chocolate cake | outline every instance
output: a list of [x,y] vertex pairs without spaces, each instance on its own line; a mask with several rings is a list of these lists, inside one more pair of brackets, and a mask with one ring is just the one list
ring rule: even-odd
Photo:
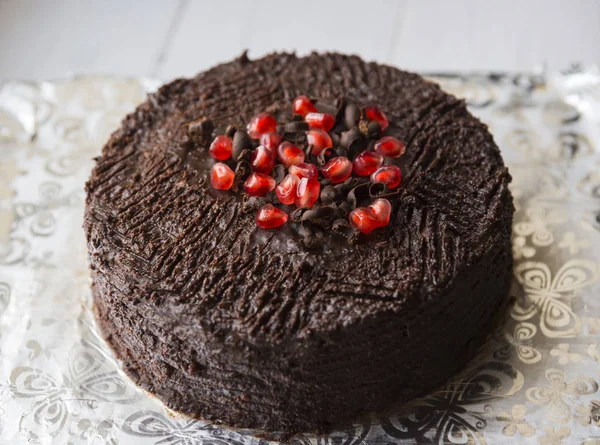
[[[178,79],[162,87],[127,117],[105,145],[88,181],[84,226],[88,243],[96,315],[100,328],[131,378],[174,410],[226,425],[284,432],[323,431],[434,389],[462,368],[486,338],[508,294],[512,263],[510,240],[513,206],[508,186],[511,179],[487,127],[469,113],[464,103],[418,75],[341,54],[312,54],[306,57],[277,53],[251,62],[244,53],[239,59],[215,67],[190,79]],[[262,196],[253,196],[248,182],[260,141],[249,137],[254,116],[268,112],[276,121],[278,134],[302,149],[307,162],[316,165],[318,194],[308,205],[284,206],[281,191],[272,189],[288,173],[280,156]],[[363,151],[375,153],[381,137],[402,142],[402,153],[384,162],[403,173],[400,186],[358,176],[356,140]],[[322,114],[332,115],[329,146],[317,157],[306,133],[316,123],[297,115],[295,97],[303,97]],[[219,191],[214,179],[219,146],[211,145],[218,135],[226,150],[231,138],[233,147],[222,162],[236,177]],[[376,198],[391,203],[387,221],[364,231],[357,210],[369,221],[375,211],[367,205]],[[347,178],[324,174],[334,156],[351,160],[356,170]],[[260,214],[266,207],[277,212],[276,228],[262,229]],[[385,121],[369,114],[367,104],[375,104]]]

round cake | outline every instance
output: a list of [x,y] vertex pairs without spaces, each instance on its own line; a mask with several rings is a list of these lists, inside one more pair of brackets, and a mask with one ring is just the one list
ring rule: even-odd
[[[507,299],[511,274],[511,230],[513,206],[508,186],[511,178],[487,127],[469,113],[464,103],[418,75],[338,53],[312,54],[307,57],[278,53],[251,62],[245,55],[188,79],[178,79],[162,87],[125,119],[104,147],[89,179],[84,223],[92,272],[94,305],[99,326],[131,379],[176,411],[231,426],[292,433],[330,430],[367,412],[381,410],[430,391],[464,367],[485,340]],[[290,204],[284,205],[283,183],[293,168],[299,181]],[[401,185],[375,177],[384,168],[401,173]],[[276,153],[276,164],[259,175],[258,158]],[[290,161],[281,146],[301,148],[303,164]],[[358,158],[375,164],[361,170]],[[388,209],[382,220],[377,203]],[[264,126],[255,116],[268,118]],[[263,135],[278,137],[270,142]]]

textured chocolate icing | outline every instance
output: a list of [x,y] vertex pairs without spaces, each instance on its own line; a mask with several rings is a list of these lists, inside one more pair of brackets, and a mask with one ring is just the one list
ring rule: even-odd
[[[95,306],[99,325],[132,379],[174,409],[227,425],[285,432],[322,431],[352,420],[354,416],[417,396],[441,384],[470,359],[491,329],[491,324],[508,293],[512,263],[510,241],[513,206],[508,187],[510,176],[488,129],[468,112],[464,102],[452,97],[418,75],[339,54],[315,54],[301,58],[291,54],[273,54],[254,62],[243,57],[201,73],[193,79],[178,79],[162,87],[128,117],[105,145],[89,180],[84,225],[88,243]],[[255,227],[253,206],[231,193],[211,190],[206,173],[211,161],[188,139],[186,123],[204,116],[214,120],[218,130],[233,122],[241,126],[260,111],[285,107],[300,93],[332,102],[340,95],[382,107],[407,148],[402,189],[396,200],[390,225],[365,237],[355,246],[325,241],[321,249],[307,250],[286,230],[263,231]]]

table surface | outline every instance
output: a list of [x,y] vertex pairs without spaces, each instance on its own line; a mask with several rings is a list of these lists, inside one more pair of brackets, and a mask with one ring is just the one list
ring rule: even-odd
[[94,1],[72,0],[0,0],[0,79],[52,79],[75,73],[111,73],[134,76],[152,76],[164,79],[190,75],[238,55],[248,47],[251,59],[275,50],[295,50],[300,54],[313,50],[334,50],[359,54],[364,58],[419,71],[477,70],[526,71],[538,67],[550,70],[566,68],[572,63],[600,64],[600,1],[594,0],[451,0],[373,0],[366,2],[351,0],[304,0],[294,3],[277,0],[236,1],[230,0],[110,0]]

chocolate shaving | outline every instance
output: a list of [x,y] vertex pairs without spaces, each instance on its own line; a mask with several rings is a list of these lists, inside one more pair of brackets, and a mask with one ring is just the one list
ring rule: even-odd
[[318,206],[316,205],[302,214],[301,219],[302,222],[309,222],[322,228],[327,229],[331,228],[332,221],[337,217],[337,208],[333,206]]
[[358,243],[360,234],[360,231],[356,230],[357,229],[352,229],[352,231],[350,235],[348,235],[348,243],[351,245],[355,245]]
[[321,190],[320,197],[322,203],[324,204],[328,204],[334,202],[337,196],[337,192],[335,188],[331,185],[327,185]]
[[230,137],[228,138],[233,138],[234,134],[236,133],[237,129],[234,125],[228,125],[225,132],[225,136]]
[[271,201],[264,197],[260,197],[252,196],[244,194],[242,200],[242,212],[245,213],[254,212]]
[[365,150],[367,146],[367,142],[361,132],[357,127],[354,127],[347,131],[348,132],[343,132],[340,142],[340,146],[346,148],[347,152],[347,157],[352,160],[360,153]]
[[343,182],[338,184],[334,185],[334,187],[341,197],[342,196],[347,195],[350,190],[354,187],[354,182],[355,182],[354,178],[350,177]]
[[329,133],[330,136],[332,140],[332,147],[334,148],[339,146],[340,142],[340,136],[336,133]]
[[240,158],[240,154],[245,150],[248,150],[252,148],[251,140],[245,130],[237,130],[233,137],[232,146],[233,144],[232,153],[232,159],[237,162]]
[[285,166],[281,164],[276,164],[273,170],[272,175],[278,185],[283,179],[284,179],[287,174]]
[[340,145],[344,148],[348,149],[353,142],[357,139],[361,139],[361,134],[359,129],[357,127],[353,127],[348,130],[349,131],[342,132],[340,141]]
[[334,220],[332,224],[332,230],[339,233],[346,234],[347,231],[350,227],[349,223],[347,219],[337,218],[339,219]]
[[338,123],[342,122],[342,121],[345,117],[345,110],[347,103],[346,99],[342,96],[338,96],[338,97],[335,102],[336,109],[335,118],[335,122]]
[[369,188],[369,196],[372,198],[385,198],[401,194],[400,193],[400,188],[391,189],[387,187],[387,185],[380,183],[373,183]]
[[[315,155],[312,155],[312,151],[313,147],[312,145],[308,145],[304,150],[305,156],[308,158]],[[316,157],[315,158],[316,160]]]
[[344,114],[346,127],[350,129],[356,126],[360,120],[361,114],[360,108],[353,104],[350,104],[345,107]]
[[242,160],[237,163],[234,174],[234,183],[232,187],[233,191],[236,192],[240,190],[240,184],[244,182],[252,172],[250,163],[246,160]]
[[252,152],[254,152],[250,149],[244,149],[238,156],[238,162],[245,161],[251,162],[250,161],[252,156]]
[[203,145],[207,145],[212,136],[214,130],[214,126],[213,122],[209,119],[204,117],[196,120],[189,123],[187,128],[188,132],[188,136],[191,140],[197,144]]
[[350,204],[353,209],[355,209],[360,201],[368,200],[370,196],[369,192],[370,190],[370,183],[364,182],[356,185],[347,195],[346,199]]
[[323,150],[320,154],[316,156],[316,161],[315,163],[319,169],[320,169],[325,165],[327,161],[326,157],[326,153],[330,150]]
[[290,214],[290,220],[294,221],[292,222],[300,223],[302,218],[303,213],[308,209],[305,208],[300,208],[293,210]]
[[367,136],[370,138],[377,138],[381,133],[382,129],[380,124],[376,121],[370,121],[367,126]]
[[346,201],[342,201],[338,206],[339,211],[342,217],[343,217],[347,218],[349,214],[353,209],[350,203]]
[[286,123],[282,125],[278,125],[277,131],[281,133],[303,133],[307,131],[309,127],[308,123],[304,121],[294,121],[292,122]]

